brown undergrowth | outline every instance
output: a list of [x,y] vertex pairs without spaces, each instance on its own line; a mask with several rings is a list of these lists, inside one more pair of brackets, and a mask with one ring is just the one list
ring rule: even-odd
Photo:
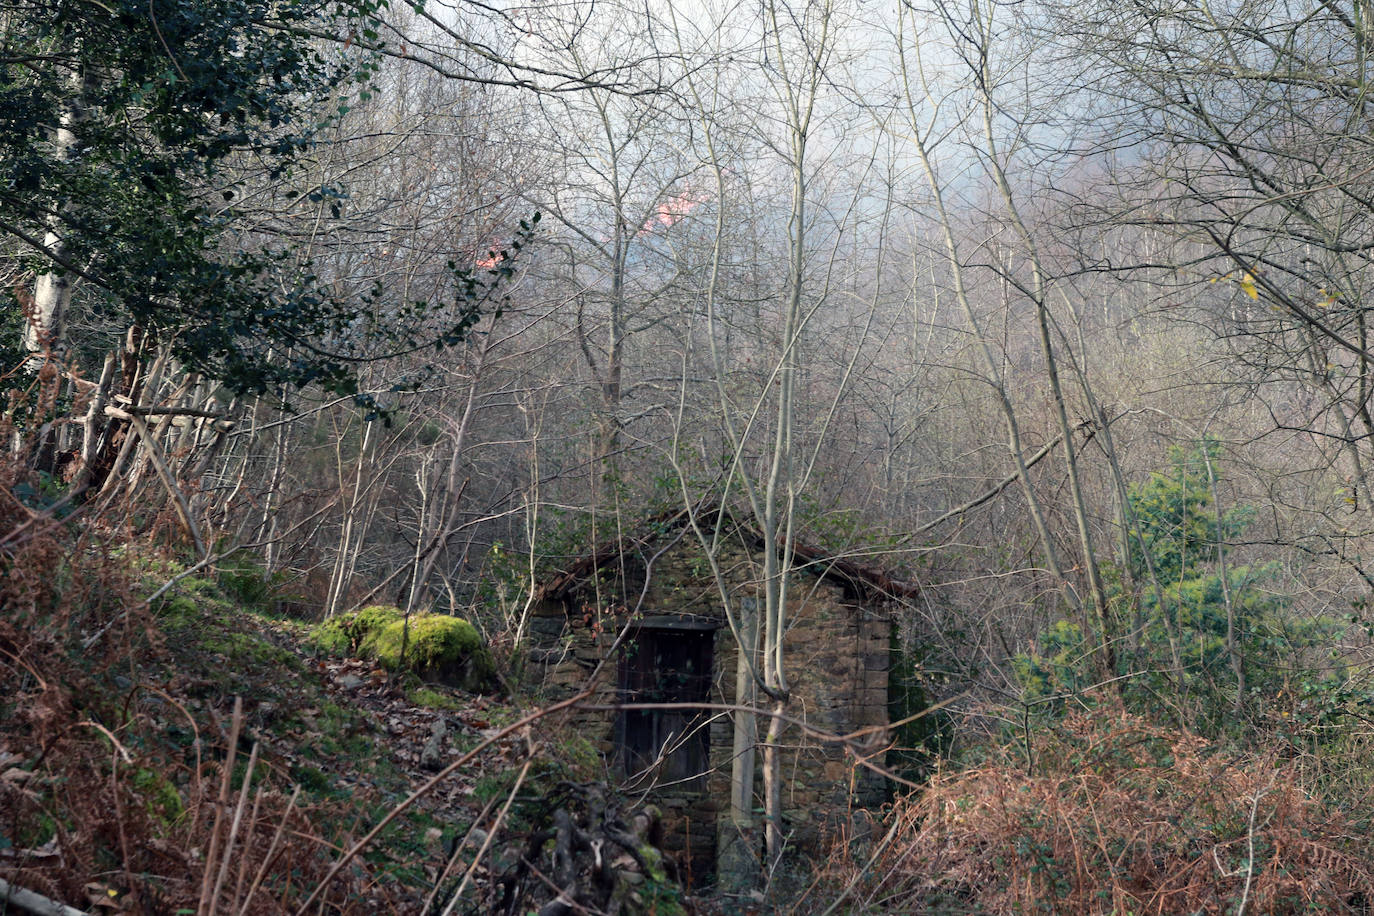
[[[85,910],[152,914],[288,912],[318,884],[337,855],[337,845],[325,842],[309,805],[292,798],[289,786],[250,776],[248,743],[234,761],[235,716],[216,716],[207,703],[193,716],[185,701],[142,676],[166,657],[152,613],[141,599],[127,545],[88,522],[75,500],[66,499],[61,485],[8,456],[0,460],[0,876],[6,883]],[[361,865],[341,873],[324,895],[326,913],[397,911]],[[6,422],[0,434],[8,446],[13,432]]]
[[1027,768],[1023,745],[1005,749],[983,766],[937,774],[926,790],[894,802],[876,834],[882,838],[862,852],[860,844],[839,843],[822,880],[820,900],[845,895],[839,912],[1128,914],[1366,912],[1374,898],[1374,838],[1351,824],[1346,812],[1355,799],[1325,800],[1306,790],[1299,762],[1269,753],[1233,754],[1203,739],[1115,710],[1074,713],[1032,742],[1034,764]]
[[[478,695],[382,670],[365,660],[326,657],[305,643],[306,621],[279,615],[281,596],[249,553],[229,550],[193,563],[159,492],[113,497],[75,493],[72,459],[54,460],[55,396],[59,374],[46,370],[0,414],[0,745],[0,913],[22,905],[4,897],[13,888],[83,912],[206,915],[484,913],[494,900],[541,899],[559,894],[505,852],[533,848],[560,785],[604,784],[599,758],[584,753],[589,744],[510,698]],[[48,476],[34,467],[64,468]]]

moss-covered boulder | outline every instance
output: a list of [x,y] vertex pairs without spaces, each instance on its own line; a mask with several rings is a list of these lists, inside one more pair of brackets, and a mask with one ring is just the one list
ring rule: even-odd
[[338,655],[353,655],[368,654],[365,647],[386,627],[404,619],[404,613],[395,606],[375,605],[331,618],[313,628],[310,634],[310,643],[326,652]]
[[312,629],[310,640],[315,646],[331,654],[356,656],[375,660],[388,670],[413,672],[423,679],[458,687],[474,692],[493,690],[498,684],[491,659],[475,628],[469,623],[457,617],[433,614],[416,614],[408,619],[400,609],[388,606],[373,606],[328,620]]
[[364,647],[365,654],[375,657],[388,670],[410,670],[426,680],[447,684],[475,692],[491,690],[496,682],[492,661],[476,630],[470,623],[453,616],[433,614],[423,614],[395,621],[382,628]]

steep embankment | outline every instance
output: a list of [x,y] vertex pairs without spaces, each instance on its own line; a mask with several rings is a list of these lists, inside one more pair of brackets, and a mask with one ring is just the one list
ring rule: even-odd
[[[307,625],[267,614],[260,574],[248,564],[221,567],[215,575],[186,575],[173,564],[90,550],[63,558],[50,554],[47,576],[5,576],[6,613],[0,631],[0,879],[72,906],[127,912],[291,912],[317,894],[333,912],[420,912],[426,900],[451,894],[469,857],[450,854],[489,802],[506,798],[528,740],[522,729],[507,729],[521,714],[513,702],[435,685],[355,659],[328,656],[307,643]],[[472,755],[395,817],[331,877],[348,849],[446,765]],[[174,578],[175,583],[147,606],[138,599]],[[565,766],[550,756],[542,764],[551,773]]]

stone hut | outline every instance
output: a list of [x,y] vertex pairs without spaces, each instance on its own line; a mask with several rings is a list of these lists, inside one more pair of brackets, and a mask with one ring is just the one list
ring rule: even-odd
[[[647,519],[642,529],[581,558],[538,586],[530,632],[531,646],[526,678],[552,701],[569,697],[593,685],[588,707],[635,702],[729,704],[734,701],[737,643],[725,614],[719,586],[696,534],[681,511]],[[782,738],[786,829],[791,847],[808,853],[855,809],[882,803],[888,790],[882,777],[859,761],[866,756],[881,765],[888,717],[888,678],[892,604],[915,596],[916,586],[892,579],[881,571],[795,543],[784,649],[790,688],[789,715],[807,726],[790,725]],[[588,737],[629,791],[642,791],[664,812],[664,849],[676,857],[694,885],[711,880],[718,850],[738,837],[728,817],[734,720],[726,710],[579,710],[576,728]],[[723,532],[714,556],[733,605],[743,608],[762,605],[762,539],[751,527],[710,509],[711,529]],[[847,743],[821,739],[812,732],[852,737]]]

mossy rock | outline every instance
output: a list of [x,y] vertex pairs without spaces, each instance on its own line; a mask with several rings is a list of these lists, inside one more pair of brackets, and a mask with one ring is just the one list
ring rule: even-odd
[[366,653],[366,646],[386,627],[404,619],[404,614],[397,606],[375,605],[334,617],[314,627],[309,634],[309,643],[329,653],[339,655],[357,655]]
[[[474,693],[493,689],[496,681],[491,659],[474,627],[460,618],[435,614],[421,614],[392,622],[383,628],[364,644],[363,651],[390,670],[410,670],[426,680],[459,687]],[[403,644],[405,649],[404,667],[401,656]]]
[[[310,643],[328,653],[373,659],[391,671],[409,670],[424,679],[476,692],[490,691],[497,686],[493,663],[475,628],[460,618],[445,615],[419,614],[407,618],[398,607],[378,605],[335,617],[314,627],[309,636]],[[403,642],[405,646],[405,664],[400,663]]]

